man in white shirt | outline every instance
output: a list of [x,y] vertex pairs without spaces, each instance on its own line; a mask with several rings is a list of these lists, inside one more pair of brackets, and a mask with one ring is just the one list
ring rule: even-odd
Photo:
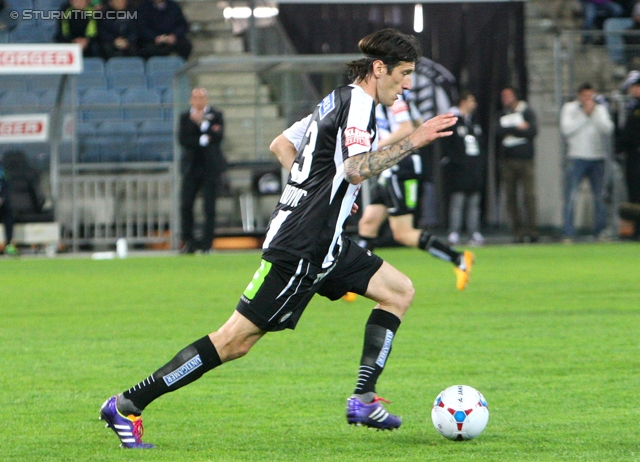
[[613,133],[614,125],[607,109],[595,101],[595,92],[592,85],[584,82],[578,89],[577,100],[565,104],[562,108],[560,118],[560,129],[567,142],[567,151],[568,161],[566,196],[564,219],[564,234],[566,239],[572,239],[575,234],[574,220],[573,219],[576,194],[580,183],[583,178],[588,177],[594,197],[595,211],[594,236],[599,237],[606,226],[606,208],[603,197],[605,162],[608,151],[606,143],[607,137]]

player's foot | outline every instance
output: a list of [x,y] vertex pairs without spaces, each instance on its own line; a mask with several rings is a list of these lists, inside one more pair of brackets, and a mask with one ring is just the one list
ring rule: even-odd
[[354,425],[371,427],[381,430],[392,430],[401,426],[402,419],[388,412],[384,407],[381,402],[390,403],[388,401],[376,396],[372,403],[364,403],[354,395],[347,400],[346,413],[347,419],[349,424]]
[[340,298],[342,298],[342,300],[349,302],[354,302],[357,298],[357,294],[356,294],[352,292],[348,292]]
[[473,253],[465,250],[462,254],[461,261],[460,265],[454,268],[454,270],[456,277],[456,286],[458,290],[464,290],[468,283],[470,275],[471,270],[475,260],[475,257]]
[[13,245],[11,244],[7,244],[5,247],[4,251],[7,255],[12,256],[19,256],[19,252],[17,248]]
[[143,435],[143,428],[141,416],[137,416],[131,415],[127,417],[120,414],[116,407],[116,402],[117,396],[113,396],[104,402],[100,410],[100,419],[106,421],[106,426],[114,431],[120,440],[122,448],[137,449],[146,449],[155,448],[154,444],[143,443],[141,439]]

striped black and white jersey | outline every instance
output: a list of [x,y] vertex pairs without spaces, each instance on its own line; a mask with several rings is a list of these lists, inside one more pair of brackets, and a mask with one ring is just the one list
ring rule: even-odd
[[288,252],[324,268],[331,266],[340,249],[345,221],[349,216],[360,187],[347,182],[344,177],[344,162],[346,158],[377,149],[377,134],[374,99],[359,86],[350,85],[338,88],[324,98],[311,115],[286,130],[283,134],[297,147],[297,154],[286,185],[276,208],[271,217],[263,247],[265,251],[272,249]]

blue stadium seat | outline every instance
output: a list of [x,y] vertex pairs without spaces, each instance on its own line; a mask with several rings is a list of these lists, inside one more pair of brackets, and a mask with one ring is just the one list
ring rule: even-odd
[[148,120],[142,122],[139,127],[138,132],[139,136],[161,135],[168,136],[172,136],[174,131],[173,126],[173,122],[161,120]]
[[105,64],[103,58],[93,57],[88,58],[83,58],[83,72],[88,73],[100,73],[105,74]]
[[114,57],[105,62],[105,73],[110,74],[116,72],[124,71],[132,73],[145,73],[144,60],[139,57]]
[[80,112],[82,121],[98,121],[108,119],[122,119],[122,109],[120,105],[120,97],[118,93],[112,90],[95,88],[88,88],[85,93],[81,95],[80,100],[81,111]]
[[107,89],[107,81],[105,76],[101,73],[84,72],[77,75],[77,90],[81,92],[92,88],[103,89]]
[[102,162],[123,162],[126,160],[130,160],[130,153],[134,151],[136,147],[132,139],[124,136],[109,136],[107,137],[98,137],[97,139],[101,141],[100,154],[100,158]]
[[10,10],[16,10],[21,12],[25,10],[30,10],[34,9],[34,2],[31,0],[8,0],[6,7]]
[[173,121],[173,106],[169,105],[165,105],[163,108],[163,120],[168,121]]
[[174,101],[173,98],[173,88],[169,88],[164,90],[161,95],[161,101],[165,104],[167,104],[172,105]]
[[[42,92],[39,98],[39,105],[40,109],[51,110],[54,106],[56,101],[57,95],[57,89],[49,89]],[[67,91],[63,96],[63,106],[69,107],[71,104],[71,94]]]
[[171,71],[158,71],[147,74],[148,87],[163,90],[163,91],[173,87],[173,79],[174,73]]
[[137,131],[137,127],[132,122],[118,121],[114,120],[104,122],[97,127],[96,135],[96,139],[101,140],[100,157],[102,162],[122,162],[128,160],[135,156],[137,152],[135,142]]
[[170,72],[173,74],[184,65],[185,62],[184,59],[178,56],[155,56],[149,58],[146,63],[146,70],[147,74],[151,74],[157,72]]
[[112,120],[101,123],[97,128],[96,133],[100,135],[111,136],[109,135],[124,136],[135,137],[138,130],[136,125],[130,122],[121,120]]
[[52,43],[56,41],[57,27],[57,21],[49,19],[39,19],[37,22],[37,27],[40,31],[45,42],[46,43]]
[[147,136],[139,137],[137,143],[140,161],[169,161],[173,159],[173,136],[159,136],[155,135],[153,136]]
[[34,9],[40,10],[51,11],[59,11],[66,2],[67,4],[67,0],[33,0]]
[[79,136],[92,136],[97,134],[97,124],[92,122],[78,122],[76,128],[76,134]]
[[4,91],[8,90],[27,91],[27,83],[25,77],[21,75],[0,75],[0,86]]
[[148,89],[138,88],[132,88],[124,92],[122,96],[122,103],[124,107],[124,113],[125,119],[130,120],[163,119],[163,112],[160,97],[156,91]]
[[15,90],[7,90],[0,100],[0,111],[7,113],[12,113],[29,112],[37,110],[39,106],[39,98],[37,94],[30,92]]
[[9,37],[9,41],[12,43],[47,43],[51,41],[46,31],[35,27],[35,20],[33,24],[23,21],[19,27],[10,32]]
[[34,92],[41,93],[48,90],[57,90],[58,87],[61,80],[61,75],[53,74],[44,74],[40,75],[29,75],[23,78],[24,81],[26,79],[27,89]]
[[127,90],[131,88],[147,88],[147,82],[145,74],[143,73],[127,71],[115,71],[107,74],[107,80],[108,88],[120,91]]
[[88,137],[81,140],[79,144],[79,162],[94,162],[96,163],[101,161],[101,151],[102,141],[94,137]]

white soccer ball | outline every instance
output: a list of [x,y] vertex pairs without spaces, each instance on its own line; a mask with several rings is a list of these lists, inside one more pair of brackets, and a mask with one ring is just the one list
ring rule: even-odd
[[433,424],[440,434],[448,439],[460,441],[473,439],[483,432],[488,422],[489,416],[489,410],[485,399],[482,394],[472,387],[464,385],[456,385],[447,388],[438,395],[434,402],[431,414]]

